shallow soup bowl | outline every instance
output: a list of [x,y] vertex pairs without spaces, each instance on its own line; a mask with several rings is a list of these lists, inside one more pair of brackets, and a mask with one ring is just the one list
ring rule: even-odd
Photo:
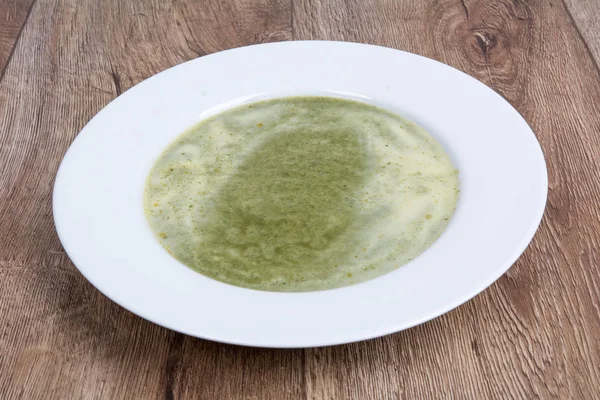
[[[499,278],[524,251],[540,223],[547,195],[547,174],[543,155],[533,132],[515,109],[490,88],[456,69],[423,57],[392,49],[355,43],[306,41],[274,43],[233,49],[192,60],[158,74],[129,89],[98,113],[83,129],[65,155],[56,178],[53,200],[55,223],[62,244],[78,270],[102,293],[128,310],[155,323],[189,335],[222,342],[260,347],[311,347],[346,343],[372,338],[406,329],[441,315],[475,296]],[[149,228],[142,203],[146,177],[156,158],[174,138],[206,117],[238,105],[275,97],[314,95],[347,98],[377,105],[407,118],[423,127],[440,142],[459,171],[460,193],[456,211],[442,235],[418,257],[394,271],[365,282],[337,289],[298,293],[267,292],[236,287],[205,277],[177,261],[160,245]]]

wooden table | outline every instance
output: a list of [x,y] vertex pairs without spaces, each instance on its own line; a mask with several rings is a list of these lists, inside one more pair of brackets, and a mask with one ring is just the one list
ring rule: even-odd
[[[382,0],[135,0],[0,0],[0,398],[51,399],[182,399],[486,399],[591,399],[600,397],[600,69],[600,3],[596,0],[514,0],[490,1],[468,0],[404,1]],[[547,211],[536,237],[522,257],[496,284],[463,306],[431,322],[400,333],[367,342],[320,349],[274,350],[234,347],[183,336],[143,320],[108,300],[84,279],[64,253],[53,226],[51,200],[53,180],[63,154],[85,123],[121,92],[164,69],[205,54],[248,44],[295,39],[329,39],[373,43],[410,51],[448,63],[491,86],[519,110],[535,131],[548,160],[549,192]]]

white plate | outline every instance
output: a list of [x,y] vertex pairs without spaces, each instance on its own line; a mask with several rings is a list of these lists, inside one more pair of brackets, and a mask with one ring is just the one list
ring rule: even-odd
[[[284,42],[239,48],[210,55],[171,68],[135,86],[108,105],[85,126],[64,157],[55,182],[53,204],[56,227],[65,250],[83,275],[105,295],[139,316],[179,332],[217,341],[263,347],[306,347],[346,343],[375,337],[412,327],[447,312],[479,293],[503,274],[526,248],[542,218],[547,192],[547,172],[540,146],[524,119],[498,94],[473,78],[444,64],[412,54],[377,46],[337,42]],[[456,213],[442,236],[423,254],[396,271],[367,282],[338,289],[307,293],[278,293],[257,291],[227,285],[194,272],[170,256],[156,241],[145,220],[142,203],[145,180],[153,162],[171,140],[204,117],[231,106],[272,97],[306,94],[321,94],[358,99],[385,107],[421,124],[445,146],[460,172],[461,192]]]

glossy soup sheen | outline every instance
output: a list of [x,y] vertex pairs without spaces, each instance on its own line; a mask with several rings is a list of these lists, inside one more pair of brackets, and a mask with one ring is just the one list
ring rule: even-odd
[[328,97],[292,97],[263,101],[231,109],[204,120],[178,137],[159,157],[149,174],[144,197],[145,212],[150,225],[165,249],[184,264],[206,276],[237,286],[270,291],[308,291],[334,288],[364,281],[392,271],[419,255],[438,238],[454,211],[458,195],[458,173],[442,147],[423,129],[397,115],[365,103]]

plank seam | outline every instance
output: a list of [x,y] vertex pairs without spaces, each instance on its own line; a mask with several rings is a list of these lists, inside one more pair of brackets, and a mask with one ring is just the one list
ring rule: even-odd
[[291,39],[294,40],[296,39],[295,35],[294,26],[294,0],[290,0],[290,23]]
[[600,67],[597,62],[586,40],[580,31],[579,27],[575,21],[569,8],[564,0],[561,0],[564,8],[570,20],[576,31],[579,38],[583,43],[585,48],[588,55],[591,59],[597,73],[600,77]]
[[17,37],[6,61],[5,65],[3,69],[0,73],[0,84],[3,80],[6,72],[11,61],[15,51],[17,47],[23,31],[29,19],[34,6],[37,0],[33,0],[27,12],[26,18],[25,18],[23,23],[19,30]]

